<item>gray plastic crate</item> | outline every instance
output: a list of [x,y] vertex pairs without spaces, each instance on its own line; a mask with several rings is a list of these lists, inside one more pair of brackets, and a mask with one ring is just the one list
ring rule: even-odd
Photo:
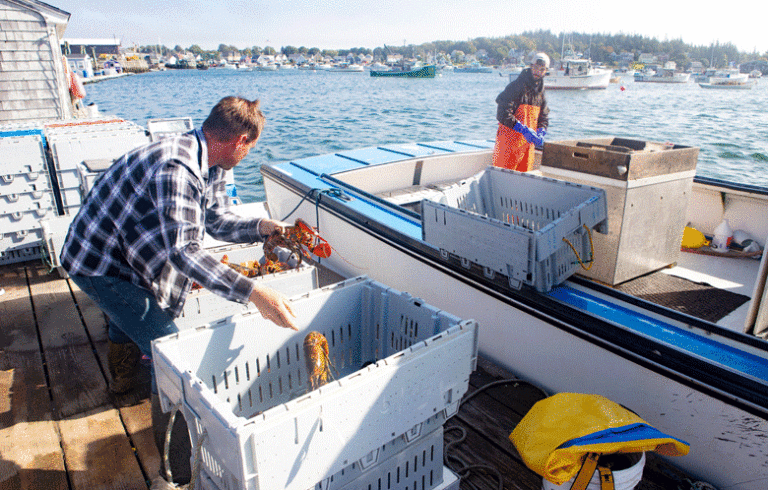
[[[190,291],[181,314],[175,321],[180,330],[194,327],[218,320],[230,318],[234,315],[257,310],[252,303],[245,304],[229,301],[215,294],[203,289]],[[292,296],[305,293],[320,286],[316,267],[304,262],[297,268],[253,278],[253,280],[278,291],[288,296]],[[221,260],[226,254],[230,262],[237,264],[250,260],[257,260],[263,257],[263,251],[262,244],[254,245],[232,245],[207,249],[214,257]]]
[[[291,299],[299,332],[280,328],[255,313],[171,335],[153,342],[153,359],[158,389],[164,411],[183,403],[188,424],[194,428],[192,436],[206,432],[202,465],[206,472],[220,476],[220,487],[228,490],[266,488],[305,490],[333,475],[441,412],[444,420],[455,414],[477,360],[477,324],[472,320],[463,320],[366,277],[358,277]],[[316,390],[308,391],[303,342],[308,331],[322,332],[328,340],[333,380]]]
[[26,230],[10,233],[0,234],[0,265],[22,262],[42,258],[42,229],[38,228]]
[[[458,484],[458,479],[449,472],[444,472],[443,459],[443,430],[444,416],[440,413],[415,426],[408,432],[397,437],[383,445],[374,449],[359,460],[353,462],[334,474],[316,483],[310,490],[360,490],[384,488],[407,488],[417,490],[446,489],[450,483]],[[202,468],[201,473],[202,488],[208,490],[235,490],[239,487],[222,468],[214,466]],[[205,429],[198,423],[189,428],[193,447],[197,444]],[[185,407],[185,419],[197,420],[187,407]],[[211,456],[203,452],[202,458],[212,461]]]
[[23,136],[6,136],[0,138],[0,175],[5,177],[4,181],[11,181],[15,175],[31,175],[34,181],[38,174],[44,174],[48,171],[45,156],[44,144],[41,135],[25,135]]
[[147,130],[152,141],[157,141],[164,137],[174,136],[189,132],[195,128],[191,117],[178,117],[176,118],[167,118],[147,119]]
[[46,191],[51,192],[51,188],[46,171],[30,172],[19,174],[3,174],[0,168],[0,195],[19,194],[17,193]]
[[[59,188],[66,189],[80,189],[81,183],[80,173],[78,167],[84,160],[105,159],[116,159],[128,152],[150,141],[144,132],[130,128],[126,130],[106,131],[94,129],[90,132],[83,132],[68,134],[59,134],[55,137],[49,137],[49,144],[55,173],[57,177]],[[74,197],[70,197],[71,201],[75,201]],[[80,205],[72,203],[68,206]]]
[[591,259],[589,234],[592,228],[602,232],[606,229],[607,210],[604,190],[524,173],[494,167],[490,167],[475,176],[444,190],[443,203],[422,200],[422,233],[424,241],[439,249],[444,258],[457,257],[465,267],[470,268],[472,263],[482,266],[485,276],[492,277],[497,273],[507,277],[511,286],[517,288],[524,284],[534,287],[539,291],[546,292],[569,277],[581,267],[579,260],[586,261]]

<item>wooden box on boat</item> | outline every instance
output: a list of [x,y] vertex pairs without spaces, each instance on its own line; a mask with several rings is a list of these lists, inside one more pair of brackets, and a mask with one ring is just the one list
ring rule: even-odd
[[545,143],[540,171],[545,176],[602,188],[606,191],[608,210],[608,234],[593,234],[595,260],[590,270],[581,270],[577,273],[612,286],[676,263],[679,257],[682,234],[686,223],[686,213],[698,156],[698,148],[676,145],[609,137],[583,140],[574,140]]

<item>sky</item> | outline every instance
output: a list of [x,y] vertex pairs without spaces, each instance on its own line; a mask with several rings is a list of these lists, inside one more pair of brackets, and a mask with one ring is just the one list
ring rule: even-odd
[[549,30],[556,34],[572,32],[639,35],[663,40],[680,39],[691,45],[709,45],[714,42],[732,43],[741,51],[765,53],[768,49],[768,37],[765,32],[763,1],[742,0],[735,9],[723,4],[677,0],[462,0],[43,0],[48,4],[71,14],[64,38],[118,38],[123,47],[159,44],[172,48],[179,45],[185,49],[195,44],[206,50],[215,50],[222,43],[242,49],[254,46],[279,48],[287,46],[327,49],[374,48],[389,45],[420,44],[432,41],[459,41],[483,37],[501,37],[539,29]]

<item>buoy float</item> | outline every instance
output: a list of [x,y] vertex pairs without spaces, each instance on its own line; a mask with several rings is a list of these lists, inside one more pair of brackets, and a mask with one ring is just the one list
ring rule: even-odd
[[69,90],[72,96],[77,99],[83,99],[86,95],[84,85],[82,81],[77,74],[71,71],[68,71],[69,81]]

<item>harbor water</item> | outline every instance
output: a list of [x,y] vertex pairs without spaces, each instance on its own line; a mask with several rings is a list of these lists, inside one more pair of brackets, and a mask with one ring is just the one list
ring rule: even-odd
[[[146,126],[147,119],[190,116],[198,127],[218,100],[230,94],[260,100],[268,122],[259,143],[235,170],[238,193],[245,203],[265,200],[260,166],[316,155],[383,144],[454,140],[494,140],[497,125],[495,98],[509,80],[498,71],[488,74],[443,73],[432,79],[374,78],[365,73],[336,73],[320,71],[288,70],[272,72],[211,69],[207,70],[171,70],[124,77],[87,85],[85,104],[96,103],[100,111]],[[673,84],[634,82],[630,76],[602,91],[547,91],[551,119],[546,140],[579,139],[610,136],[671,143],[700,148],[697,175],[768,188],[768,80],[760,80],[752,90],[704,90],[695,83]]]

